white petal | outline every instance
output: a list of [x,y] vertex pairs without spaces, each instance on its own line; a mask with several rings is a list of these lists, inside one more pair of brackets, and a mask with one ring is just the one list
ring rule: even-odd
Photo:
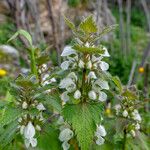
[[37,145],[37,139],[35,138],[31,138],[30,141],[32,147],[36,147]]
[[63,56],[68,56],[72,54],[77,54],[75,50],[73,50],[71,46],[66,46],[63,51],[61,55],[61,56],[65,57]]
[[50,79],[50,83],[56,82],[56,79],[54,77]]
[[31,120],[24,129],[24,137],[28,139],[32,138],[33,136],[34,138],[35,133],[35,129],[31,122]]
[[96,144],[99,145],[105,144],[103,143],[105,142],[104,138],[100,137],[96,140]]
[[92,62],[90,61],[88,61],[86,65],[87,69],[91,69],[92,67]]
[[67,90],[66,92],[62,93],[61,96],[61,100],[63,100],[65,102],[69,101],[69,98]]
[[46,109],[42,103],[39,103],[36,108],[40,111],[46,110]]
[[64,141],[69,141],[73,136],[73,131],[68,128],[67,128],[63,130],[62,130],[59,135],[59,140],[63,142]]
[[65,143],[64,141],[62,145],[63,149],[64,150],[68,150],[70,148],[70,144],[68,144],[65,140]]
[[108,82],[100,79],[99,78],[96,82],[95,80],[95,84],[99,85],[102,89],[110,90],[109,89],[109,87]]
[[93,79],[97,79],[97,78],[94,71],[91,71],[88,75],[88,80]]
[[95,136],[99,137],[98,138],[102,136],[103,137],[107,135],[105,134],[107,134],[105,129],[104,126],[100,125],[97,127],[97,130],[95,134]]
[[99,99],[98,100],[103,102],[104,101],[108,100],[107,99],[107,97],[106,93],[105,93],[101,91],[100,93],[99,91]]
[[87,43],[86,41],[85,46],[88,47],[90,46],[88,41]]
[[74,72],[70,72],[72,73],[69,73],[67,77],[73,79],[71,80],[77,81],[78,78],[77,77],[75,73]]
[[70,78],[65,78],[62,80],[61,81],[59,85],[59,88],[63,89],[64,88],[68,87],[69,85],[74,84],[73,80]]
[[30,139],[25,139],[24,141],[25,143],[25,145],[28,149],[30,145]]
[[62,70],[67,70],[68,69],[71,62],[69,61],[63,61],[65,62],[61,63],[61,66],[60,66]]
[[76,99],[80,99],[81,95],[81,92],[79,90],[76,90],[75,94],[74,92],[74,98]]
[[106,47],[103,47],[104,52],[105,53],[101,55],[105,57],[110,57],[110,53],[109,55],[107,48],[106,50]]
[[86,64],[81,60],[79,60],[79,64],[77,65],[81,68],[84,68],[84,64]]
[[93,100],[97,99],[95,98],[97,97],[95,92],[94,91],[90,91],[88,94],[89,98]]
[[36,125],[36,130],[41,131],[41,127],[38,125]]
[[68,85],[66,88],[66,90],[70,93],[75,91],[76,89],[76,85],[73,81],[73,83]]
[[103,61],[100,62],[100,67],[102,70],[103,71],[107,71],[109,68],[109,64]]

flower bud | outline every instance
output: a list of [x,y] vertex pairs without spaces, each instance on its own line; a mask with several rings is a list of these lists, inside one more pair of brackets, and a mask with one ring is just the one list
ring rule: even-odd
[[81,92],[79,90],[76,90],[75,94],[74,92],[74,98],[76,99],[80,99],[81,95]]
[[41,103],[39,103],[36,108],[40,111],[46,110],[43,104]]
[[37,124],[35,128],[37,129],[35,130],[41,131],[41,127],[38,125]]
[[28,105],[26,101],[25,100],[22,104],[22,108],[25,109],[27,109]]
[[126,117],[128,116],[128,113],[125,109],[122,114],[125,118]]
[[90,91],[88,94],[89,98],[93,100],[97,99],[95,98],[97,97],[95,92],[94,91]]
[[92,62],[90,61],[88,61],[86,65],[87,69],[91,69],[92,67]]
[[133,130],[130,131],[130,132],[133,137],[137,136],[136,135],[135,131]]

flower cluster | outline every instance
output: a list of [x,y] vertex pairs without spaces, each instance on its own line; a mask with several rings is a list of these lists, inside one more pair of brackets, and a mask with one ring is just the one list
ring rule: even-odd
[[59,135],[59,139],[62,143],[63,141],[62,146],[63,150],[68,150],[70,148],[70,144],[68,143],[69,141],[73,136],[74,135],[72,130],[68,127],[65,126],[67,126],[65,122],[64,121],[63,117],[61,115],[60,118],[58,120],[58,124],[62,126],[60,126],[60,131],[61,131]]
[[133,98],[130,99],[128,96],[122,96],[122,101],[121,105],[119,104],[115,105],[116,114],[117,116],[121,116],[127,119],[128,121],[126,128],[129,134],[130,133],[134,138],[136,134],[136,130],[137,132],[140,128],[140,124],[142,120],[142,119],[137,109],[136,108],[136,100],[133,100]]
[[97,138],[96,143],[97,145],[101,145],[104,144],[105,139],[104,138],[106,135],[107,134],[105,129],[104,126],[100,125],[98,126],[97,127],[97,131],[96,129],[95,135]]
[[[66,46],[63,51],[61,55],[63,57],[67,59],[61,64],[61,70],[72,71],[60,82],[59,87],[60,89],[64,89],[66,90],[62,93],[61,98],[65,103],[72,99],[79,100],[89,97],[87,98],[90,100],[106,101],[107,97],[106,93],[102,90],[109,90],[109,86],[107,81],[100,75],[105,72],[109,69],[109,65],[104,61],[103,62],[103,58],[108,57],[110,56],[106,48],[102,46],[101,45],[101,49],[105,52],[101,54],[86,54],[75,50],[70,46]],[[87,48],[89,47],[89,43],[84,44]]]
[[37,131],[41,131],[41,126],[40,126],[44,121],[45,120],[42,113],[45,109],[44,105],[40,102],[39,104],[36,100],[32,102],[24,101],[20,101],[19,105],[21,105],[22,109],[28,110],[32,108],[33,110],[33,108],[37,110],[38,111],[38,115],[26,114],[22,117],[18,119],[19,124],[18,128],[20,129],[20,134],[24,136],[24,141],[27,148],[31,145],[33,147],[35,147],[37,144],[37,139],[35,138],[34,137],[36,133],[36,129]]

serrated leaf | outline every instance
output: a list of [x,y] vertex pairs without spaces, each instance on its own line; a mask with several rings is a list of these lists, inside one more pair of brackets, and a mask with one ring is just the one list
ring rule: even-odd
[[63,110],[63,114],[64,118],[68,121],[68,123],[72,125],[72,127],[74,130],[78,141],[81,148],[81,150],[88,150],[90,145],[92,142],[94,137],[94,133],[96,130],[96,124],[99,124],[101,120],[100,112],[102,111],[102,106],[98,104],[88,104],[84,103],[84,104],[73,105],[69,105],[69,104],[65,106]]
[[13,40],[18,36],[21,35],[25,37],[28,41],[31,47],[32,45],[32,38],[30,34],[26,31],[22,29],[18,30],[8,41],[9,42]]
[[14,137],[15,134],[17,130],[18,125],[17,121],[15,121],[11,123],[4,129],[2,134],[0,134],[0,147],[4,148],[2,147],[4,147],[11,142]]
[[70,29],[74,30],[75,29],[75,25],[67,18],[64,16],[65,23],[67,24]]
[[94,21],[92,16],[88,16],[90,17],[87,17],[84,21],[80,23],[79,28],[81,30],[85,32],[86,33],[96,33],[98,30],[97,26],[95,22],[96,21]]
[[8,124],[12,122],[21,116],[23,115],[21,114],[25,113],[19,109],[15,108],[11,106],[7,106],[7,108],[6,108],[4,113],[2,117],[0,119],[0,128],[4,127],[3,126]]
[[111,78],[113,79],[112,80],[118,88],[120,93],[121,91],[122,93],[122,85],[120,79],[116,76]]
[[72,48],[80,52],[92,54],[98,53],[96,54],[103,54],[104,52],[105,51],[98,47],[91,47],[81,46],[77,44],[72,47]]

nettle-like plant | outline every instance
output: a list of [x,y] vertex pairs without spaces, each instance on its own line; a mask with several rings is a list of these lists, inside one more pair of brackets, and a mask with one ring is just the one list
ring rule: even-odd
[[62,112],[64,118],[71,126],[75,136],[82,150],[87,150],[92,144],[96,142],[96,144],[100,145],[104,143],[104,137],[106,136],[106,132],[104,127],[102,124],[103,105],[107,98],[106,90],[109,90],[109,86],[108,81],[111,77],[107,71],[109,67],[109,64],[105,62],[105,58],[110,56],[107,50],[104,46],[100,45],[96,46],[95,43],[102,35],[110,31],[116,27],[114,26],[109,27],[100,32],[97,27],[91,15],[83,21],[76,29],[75,25],[66,18],[65,19],[67,24],[72,30],[75,37],[73,45],[65,47],[61,55],[65,59],[61,65],[61,69],[65,71],[66,75],[61,81],[58,88],[62,89],[61,99],[62,99],[64,106]]

